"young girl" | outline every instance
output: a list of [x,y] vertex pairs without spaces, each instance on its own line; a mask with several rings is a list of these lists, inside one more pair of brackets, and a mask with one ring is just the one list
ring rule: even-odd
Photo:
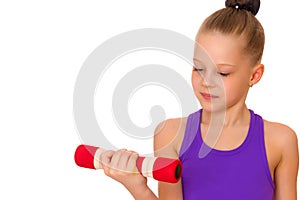
[[[170,119],[160,124],[155,131],[154,148],[156,156],[178,158],[182,161],[183,169],[182,180],[175,184],[159,182],[158,190],[159,198],[148,188],[146,178],[137,173],[128,173],[137,171],[136,166],[137,153],[128,150],[108,151],[102,154],[101,160],[103,164],[105,174],[118,181],[125,186],[135,199],[148,200],[154,199],[187,200],[201,199],[208,200],[218,200],[222,199],[235,200],[292,200],[296,198],[298,163],[298,153],[297,138],[295,132],[285,125],[264,120],[247,107],[245,103],[248,91],[251,87],[260,81],[264,71],[264,67],[261,62],[264,46],[264,30],[255,15],[258,11],[260,4],[259,0],[226,0],[226,7],[214,13],[206,19],[200,28],[196,37],[196,41],[199,45],[195,45],[194,64],[192,75],[192,82],[194,93],[203,108],[185,118]],[[210,65],[202,56],[203,48],[215,66]],[[203,154],[201,148],[206,150]]]

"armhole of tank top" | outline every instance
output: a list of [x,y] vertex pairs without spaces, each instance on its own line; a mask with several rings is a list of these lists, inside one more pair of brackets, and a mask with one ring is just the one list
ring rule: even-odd
[[266,176],[272,188],[275,189],[275,185],[273,180],[271,174],[268,162],[267,151],[266,153],[265,137],[264,122],[263,118],[259,116],[260,124],[260,129],[262,134],[261,135],[261,143],[260,143],[262,151],[262,156],[264,168],[265,168]]
[[182,159],[184,158],[186,154],[189,150],[195,138],[197,133],[198,127],[199,126],[194,123],[200,124],[196,121],[199,121],[200,115],[198,114],[202,111],[200,110],[196,112],[189,115],[187,121],[185,130],[179,153],[179,158]]

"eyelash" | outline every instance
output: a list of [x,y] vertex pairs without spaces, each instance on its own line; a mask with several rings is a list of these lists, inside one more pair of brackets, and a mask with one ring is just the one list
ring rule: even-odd
[[193,71],[203,72],[205,70],[200,68],[195,68],[194,66]]
[[221,76],[226,77],[230,75],[230,73],[218,72]]
[[[230,73],[220,72],[218,72],[218,74],[224,77],[226,77],[230,75]],[[193,70],[198,72],[202,72],[205,70],[201,68],[195,68],[195,66]]]

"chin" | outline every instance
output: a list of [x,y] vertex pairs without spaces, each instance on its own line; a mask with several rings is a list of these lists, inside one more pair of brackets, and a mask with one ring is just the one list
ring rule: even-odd
[[205,112],[222,112],[226,111],[226,105],[223,101],[223,103],[218,101],[219,102],[213,102],[203,101],[199,100],[199,102],[202,108]]

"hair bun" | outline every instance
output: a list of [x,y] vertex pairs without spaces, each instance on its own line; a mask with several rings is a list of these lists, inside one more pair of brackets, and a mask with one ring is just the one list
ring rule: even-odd
[[249,11],[254,15],[256,15],[258,13],[260,6],[260,0],[226,0],[225,5],[226,7],[230,7],[238,9],[243,9]]

